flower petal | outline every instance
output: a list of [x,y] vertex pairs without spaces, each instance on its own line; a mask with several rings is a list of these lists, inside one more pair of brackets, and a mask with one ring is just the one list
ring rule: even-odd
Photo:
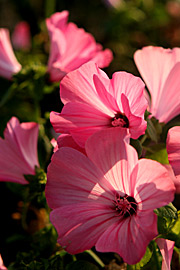
[[88,203],[80,203],[75,205],[69,205],[53,210],[50,214],[50,219],[56,229],[58,233],[58,241],[62,247],[66,249],[70,254],[74,254],[82,252],[93,247],[96,243],[101,234],[118,218],[113,218],[113,213],[111,209],[105,209],[101,205],[94,203],[89,205]]
[[129,136],[127,136],[127,130],[119,127],[114,128],[109,128],[108,131],[104,130],[97,132],[88,139],[85,147],[87,155],[93,162],[103,173],[108,181],[113,185],[114,189],[127,193],[129,195],[131,195],[131,188],[129,182],[131,172],[138,161],[137,153],[134,148],[128,145],[129,140]]
[[105,204],[109,203],[109,198],[114,198],[113,189],[111,185],[104,177],[101,171],[84,155],[80,152],[76,150],[69,147],[64,147],[56,151],[52,157],[52,160],[48,168],[47,176],[46,193],[47,202],[52,209],[62,206],[75,203],[84,202],[88,201],[89,203],[101,199],[104,205]]
[[172,257],[174,246],[175,242],[165,239],[157,238],[156,241],[158,245],[161,252],[163,258],[162,263],[162,270],[169,270],[171,269],[170,265]]
[[176,176],[180,176],[180,126],[177,126],[170,129],[169,129],[167,137],[167,141],[166,142],[167,146],[168,158],[169,162],[173,168],[174,172]]
[[153,224],[151,226],[143,228],[143,224],[139,225],[136,221],[136,217],[132,216],[131,218],[127,218],[120,222],[117,222],[111,225],[100,237],[97,242],[95,246],[97,251],[104,252],[115,252],[119,254],[127,264],[135,264],[140,261],[144,254],[145,254],[146,248],[149,243],[157,234],[157,219],[152,211],[154,218]]
[[[155,161],[146,159],[140,159],[137,165],[138,169],[138,172],[136,167],[133,172],[131,177],[133,177],[133,173],[135,173],[136,183],[134,193],[134,197],[138,203],[138,208],[142,210],[148,210],[152,209],[153,210],[162,206],[166,205],[174,199],[174,195],[175,189],[174,184],[172,180],[169,175],[168,171],[159,163]],[[131,181],[132,183],[132,178]]]

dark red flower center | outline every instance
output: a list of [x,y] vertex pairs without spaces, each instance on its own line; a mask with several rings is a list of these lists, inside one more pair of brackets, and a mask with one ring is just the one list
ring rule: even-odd
[[112,118],[111,123],[112,126],[117,127],[117,126],[124,127],[128,128],[129,126],[129,121],[125,114],[118,112],[120,113],[116,113],[114,118]]
[[125,194],[125,196],[123,197],[116,195],[114,202],[113,200],[114,206],[114,210],[116,210],[117,216],[121,216],[125,218],[131,216],[136,213],[137,208],[137,204],[136,200],[132,197]]

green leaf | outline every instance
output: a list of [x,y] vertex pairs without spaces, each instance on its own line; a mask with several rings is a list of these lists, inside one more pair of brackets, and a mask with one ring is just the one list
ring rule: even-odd
[[162,143],[160,143],[155,145],[154,145],[149,148],[147,147],[143,147],[147,150],[146,154],[146,158],[147,158],[158,161],[159,162],[162,164],[169,164],[167,151],[166,149],[166,145]]
[[157,143],[160,138],[161,132],[162,134],[162,129],[164,125],[164,123],[159,123],[159,122],[156,118],[152,117],[152,118],[149,119],[149,118],[146,119],[147,123],[147,126],[146,133],[151,140]]
[[99,268],[95,265],[87,261],[79,260],[80,261],[76,261],[71,263],[66,266],[65,270],[99,270]]
[[138,154],[139,159],[140,158],[142,154],[142,146],[139,140],[135,140],[131,138],[130,140],[130,144],[135,148]]

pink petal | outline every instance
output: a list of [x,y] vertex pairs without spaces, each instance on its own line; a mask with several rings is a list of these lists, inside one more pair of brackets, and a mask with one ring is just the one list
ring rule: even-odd
[[87,203],[81,203],[74,205],[69,205],[53,210],[50,215],[50,219],[56,229],[58,233],[58,241],[62,247],[66,249],[70,254],[74,254],[82,252],[93,247],[96,243],[101,234],[118,218],[113,216],[112,210],[104,207],[98,203],[95,202],[91,204]]
[[39,166],[37,155],[37,150],[38,128],[38,124],[33,122],[25,123],[20,124],[17,118],[12,117],[8,123],[4,135],[5,139],[4,140],[0,138],[0,181],[9,181],[24,184],[28,183],[27,182],[22,175],[26,174],[35,174],[35,166]]
[[0,270],[8,270],[4,265],[1,254],[0,255]]
[[177,127],[170,128],[168,132],[166,144],[167,144],[168,159],[173,169],[176,176],[180,176],[180,126],[175,126]]
[[70,102],[65,105],[62,110],[61,114],[53,112],[51,112],[50,117],[51,124],[52,124],[55,131],[59,133],[71,133],[71,134],[76,142],[82,147],[84,147],[85,142],[89,136],[98,130],[105,128],[110,127],[111,123],[111,117],[93,107],[92,107],[87,104]]
[[114,194],[112,193],[113,187],[107,182],[102,173],[87,157],[80,152],[74,149],[68,147],[64,147],[56,151],[48,168],[47,178],[46,193],[47,202],[52,209],[65,205],[84,202],[88,201],[89,202],[96,200],[103,201],[103,205],[109,203],[109,198],[114,198]]
[[67,25],[68,18],[69,16],[69,12],[66,10],[65,10],[61,12],[57,12],[53,14],[50,18],[46,19],[46,23],[48,30],[52,28],[50,27],[55,27],[60,29],[64,29]]
[[155,115],[157,119],[161,122],[165,122],[166,123],[176,116],[180,113],[180,96],[179,92],[180,78],[179,73],[180,75],[180,63],[177,63],[171,70],[169,74],[165,83],[161,97],[160,103],[159,103],[157,111]]
[[[166,116],[167,120],[159,111],[163,110],[160,108],[164,106],[163,113],[169,113],[169,107],[166,111],[166,105],[163,105],[164,103],[168,105],[170,101],[168,97],[164,95],[164,87],[167,88],[166,83],[167,83],[167,79],[171,70],[175,65],[176,63],[180,61],[180,48],[175,48],[171,50],[169,49],[164,49],[160,47],[155,47],[149,46],[135,52],[134,59],[139,71],[141,74],[150,92],[151,96],[151,107],[150,112],[161,121],[169,122],[170,117],[174,117],[174,113],[170,116]],[[169,91],[169,87],[165,92],[168,92],[168,95],[172,94],[176,95],[175,91]],[[176,76],[175,81],[177,81],[179,76]],[[176,111],[172,105],[171,109]],[[172,86],[174,84],[171,84],[171,88]],[[177,102],[175,100],[175,105]],[[176,88],[176,82],[175,86]]]
[[[79,102],[88,104],[104,112],[108,111],[107,110],[107,108],[99,98],[98,94],[97,94],[95,85],[94,84],[94,75],[97,75],[102,80],[107,79],[105,80],[110,81],[108,77],[102,70],[98,69],[97,65],[92,62],[88,62],[82,66],[78,69],[69,73],[69,74],[64,77],[60,84],[60,96],[63,103],[65,104],[68,102]],[[112,113],[111,110],[110,113]]]
[[102,171],[106,178],[113,186],[115,190],[123,192],[129,195],[132,193],[131,188],[129,184],[130,175],[134,167],[138,161],[137,153],[134,148],[128,145],[127,141],[129,141],[129,136],[127,137],[127,130],[119,127],[115,128],[109,128],[108,132],[104,130],[97,132],[89,138],[85,146],[86,152],[88,156],[98,168]]
[[131,178],[131,182],[134,187],[134,182],[135,184],[134,197],[138,203],[138,209],[143,211],[146,210],[155,209],[168,204],[168,203],[173,201],[175,189],[174,184],[172,180],[169,175],[168,171],[159,163],[155,161],[146,159],[140,159],[137,165],[138,169],[135,167],[132,173]]
[[133,139],[136,139],[143,134],[144,134],[146,129],[147,125],[146,121],[144,119],[133,114],[131,112],[129,104],[129,101],[126,96],[122,93],[121,98],[122,103],[123,111],[128,119],[129,123],[129,131]]
[[97,242],[95,246],[97,251],[104,252],[115,252],[119,254],[127,264],[135,264],[140,261],[144,254],[145,254],[146,248],[149,243],[157,234],[157,219],[154,213],[150,213],[155,217],[152,225],[144,228],[143,224],[139,225],[136,221],[136,217],[134,216],[125,219],[120,223],[118,222],[111,225],[100,237]]
[[169,164],[163,164],[163,165],[167,170],[169,174],[169,175],[173,181],[176,189],[176,193],[180,193],[180,175],[176,176],[175,176],[172,166]]
[[0,31],[0,76],[4,77],[8,79],[12,79],[13,74],[14,74],[18,73],[21,69],[21,65],[18,62],[14,54],[10,40],[9,33],[8,29],[1,28]]
[[103,78],[103,83],[101,80],[101,78],[100,78],[95,74],[93,78],[94,79],[94,83],[96,90],[96,91],[98,94],[99,98],[105,106],[115,113],[119,111],[119,108],[116,100],[107,90],[110,83],[110,81],[108,78],[107,80]]
[[132,114],[133,114],[140,117],[144,117],[144,113],[146,109],[147,105],[147,102],[143,94],[145,85],[144,84],[141,79],[129,73],[125,72],[115,72],[112,77],[111,83],[111,87],[112,87],[111,91],[119,106],[121,112],[123,112],[123,109],[121,103],[121,97],[122,93],[127,97],[129,101],[129,105],[131,109]]
[[74,140],[71,135],[67,134],[63,134],[59,136],[57,141],[58,145],[58,148],[65,147],[70,147],[79,151],[83,153],[84,154],[86,154],[85,149],[79,146]]
[[56,152],[58,150],[58,146],[57,141],[53,138],[52,140],[51,138],[51,143],[53,147],[54,147],[53,152]]
[[[51,43],[50,58],[48,64],[48,70],[50,74],[50,78],[55,81],[57,77],[58,78],[62,79],[62,70],[65,74],[78,68],[83,64],[91,60],[95,63],[100,67],[105,67],[109,65],[113,58],[112,52],[107,48],[104,52],[101,45],[97,44],[95,40],[92,35],[84,31],[84,29],[79,28],[73,23],[67,23],[69,13],[66,11],[62,12],[58,12],[52,15],[46,22],[50,37]],[[56,67],[61,74],[58,77],[58,70],[56,76],[53,76],[53,69],[56,63]],[[64,46],[59,43],[66,44],[64,48]],[[58,52],[57,48],[60,48],[60,51]],[[58,33],[61,32],[60,36]],[[62,51],[62,46],[64,49]]]
[[158,245],[161,252],[163,258],[162,263],[162,270],[170,270],[171,268],[170,266],[173,252],[174,246],[175,243],[172,241],[164,239],[158,238],[157,237],[156,241]]

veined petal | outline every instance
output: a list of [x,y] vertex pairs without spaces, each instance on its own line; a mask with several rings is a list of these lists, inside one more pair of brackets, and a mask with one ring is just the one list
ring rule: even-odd
[[48,167],[46,193],[47,202],[52,209],[66,205],[75,203],[84,202],[88,201],[89,203],[97,200],[102,202],[104,204],[109,204],[109,199],[114,198],[114,190],[112,186],[104,177],[102,173],[85,155],[78,151],[69,147],[64,147],[56,151],[52,157],[52,161]]
[[79,146],[74,140],[70,134],[61,134],[58,138],[57,140],[58,148],[65,147],[70,147],[79,151],[83,153],[84,154],[86,154],[85,149]]
[[23,184],[27,184],[27,182],[22,175],[26,174],[35,174],[35,166],[39,166],[37,154],[38,125],[39,124],[31,122],[27,123],[19,123],[18,118],[12,117],[8,123],[4,133],[5,140],[0,138],[0,181],[6,181],[15,182]]
[[[143,228],[143,224],[139,225],[136,221],[136,217],[132,216],[131,218],[127,218],[120,222],[117,222],[111,225],[100,237],[97,242],[95,246],[97,250],[101,252],[115,252],[119,254],[127,264],[135,264],[140,261],[144,254],[145,254],[146,248],[149,243],[157,234],[157,220],[155,216],[154,221],[149,228],[147,227]],[[151,214],[154,215],[154,213]]]
[[161,101],[160,99],[159,104],[156,104],[156,111],[153,115],[161,122],[165,122],[166,123],[179,114],[180,114],[180,62],[173,67],[168,76],[164,86],[163,89],[161,96]]
[[111,82],[111,86],[112,86],[111,90],[118,104],[121,111],[122,111],[121,97],[122,93],[127,97],[129,101],[129,105],[131,109],[131,112],[137,116],[142,117],[144,117],[144,113],[147,106],[147,102],[143,94],[145,86],[142,80],[139,78],[129,73],[125,72],[115,72],[112,77]]
[[71,134],[77,143],[82,147],[84,147],[85,142],[89,136],[95,132],[104,128],[107,128],[111,126],[111,115],[106,114],[87,104],[70,102],[66,104],[63,108],[61,113],[59,114],[60,113],[51,112],[50,116],[50,120],[52,125],[56,132],[61,133],[71,133]]
[[[129,102],[129,101],[126,96],[122,93],[121,98],[123,111],[128,119],[129,123],[129,131],[133,139],[136,139],[143,134],[144,134],[146,129],[147,125],[146,121],[142,118],[133,114],[132,113],[130,109]],[[144,110],[145,112],[145,107]]]
[[[170,88],[178,86],[176,84],[179,76],[175,76],[172,84],[171,77],[167,80],[170,72],[176,64],[176,63],[180,62],[180,48],[175,48],[171,50],[162,48],[163,47],[157,47],[149,46],[145,47],[141,50],[136,51],[134,55],[134,59],[139,71],[143,78],[150,92],[151,96],[151,105],[150,112],[161,121],[168,122],[172,116],[173,117],[178,114],[178,110],[176,107],[177,102],[173,96],[172,100],[167,97],[174,93],[176,97],[176,93]],[[164,90],[167,93],[164,96]],[[175,102],[175,104],[173,105],[170,104]],[[170,80],[171,84],[169,85]],[[166,85],[167,82],[168,88]],[[175,85],[174,84],[175,79]],[[167,113],[167,115],[164,114]]]
[[135,149],[126,142],[129,141],[129,136],[127,136],[127,130],[119,127],[114,128],[109,128],[108,132],[105,130],[100,131],[91,136],[86,143],[85,149],[88,156],[93,162],[103,173],[108,181],[113,185],[114,189],[125,193],[131,196],[131,188],[129,184],[131,172],[138,161],[137,153],[136,153]]
[[132,179],[135,172],[136,182],[134,193],[134,197],[138,203],[138,208],[141,210],[146,210],[155,209],[168,204],[169,202],[173,201],[175,189],[174,184],[172,180],[169,175],[168,171],[159,163],[155,161],[146,159],[141,159],[136,166],[138,166],[138,172],[136,167],[132,173]]
[[111,209],[105,208],[99,204],[95,203],[91,204],[85,203],[81,203],[74,205],[69,205],[53,210],[50,215],[50,219],[56,229],[58,233],[58,241],[62,247],[66,249],[70,254],[74,254],[82,252],[93,247],[96,243],[98,239],[102,234],[117,218],[113,216],[113,213]]
[[170,267],[173,251],[175,243],[175,242],[165,239],[157,238],[156,241],[158,245],[161,252],[163,258],[162,263],[162,270],[171,270],[171,267]]
[[83,65],[77,70],[71,72],[66,75],[63,79],[60,84],[60,96],[63,103],[65,104],[69,102],[78,102],[90,104],[94,107],[94,106],[99,109],[104,107],[107,109],[104,105],[99,99],[98,95],[97,95],[95,86],[94,85],[94,75],[96,75],[108,80],[109,80],[108,75],[107,77],[106,73],[99,69],[98,68],[96,64],[91,61]]

